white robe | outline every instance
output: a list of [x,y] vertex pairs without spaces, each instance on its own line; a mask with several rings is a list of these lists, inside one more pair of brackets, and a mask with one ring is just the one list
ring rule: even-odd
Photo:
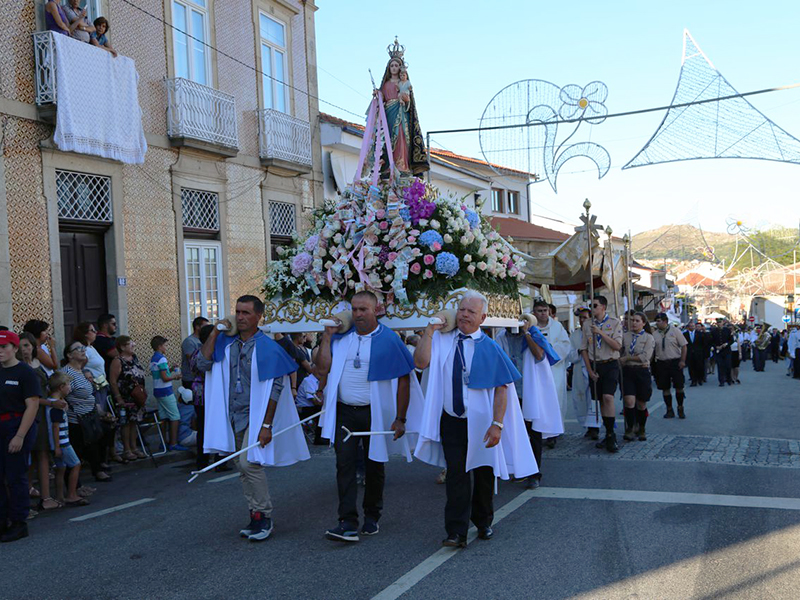
[[[507,402],[500,443],[492,448],[486,448],[483,439],[493,420],[494,389],[467,389],[466,411],[468,434],[468,445],[466,463],[467,471],[483,466],[491,466],[495,476],[508,480],[511,476],[522,478],[539,472],[525,427],[518,397],[514,385],[507,385]],[[430,371],[419,438],[413,455],[426,463],[446,468],[440,433],[440,425],[443,409],[443,363],[450,351],[442,341],[442,335],[438,331],[433,334],[431,353]],[[470,371],[481,368],[477,365],[471,365]]]
[[568,358],[568,362],[573,365],[572,384],[572,398],[577,420],[582,427],[600,427],[602,423],[597,411],[597,405],[591,398],[590,382],[584,361],[580,351],[582,336],[582,329],[576,328],[570,336],[571,349]]
[[555,437],[562,434],[564,430],[555,384],[553,378],[552,369],[546,357],[538,362],[530,350],[526,348],[523,357],[523,388],[522,411],[524,419],[531,422],[531,429],[541,433],[543,439]]
[[[423,396],[415,371],[410,371],[409,376],[409,402],[406,418],[406,433],[399,439],[395,441],[391,435],[378,435],[370,436],[369,445],[369,459],[378,462],[388,462],[390,454],[402,454],[410,463],[412,460],[411,449],[414,445],[419,431],[422,412]],[[331,446],[336,438],[336,418],[339,384],[341,380],[350,346],[357,339],[354,333],[332,342],[332,363],[326,386],[323,408],[321,437],[330,440]],[[398,379],[370,381],[370,399],[371,431],[388,431],[397,416],[397,397]]]
[[548,341],[559,356],[561,360],[552,366],[552,374],[558,397],[558,401],[560,409],[563,429],[563,421],[566,415],[567,403],[567,380],[566,376],[567,360],[571,347],[569,338],[563,326],[557,321],[550,316],[548,323],[544,328],[537,323],[536,325]]
[[[230,369],[230,344],[225,350],[224,359],[213,364],[212,368],[205,376],[205,427],[203,448],[205,453],[231,453],[236,451],[234,434],[229,413]],[[273,441],[262,448],[258,446],[249,450],[246,456],[249,462],[266,466],[286,466],[311,458],[301,426],[297,426],[282,434],[274,437]],[[256,443],[266,414],[274,379],[259,381],[257,353],[258,345],[253,351],[251,370],[249,425],[247,445]],[[278,401],[273,421],[273,435],[299,422],[298,414],[292,397],[289,376],[285,375],[283,379],[283,391]]]

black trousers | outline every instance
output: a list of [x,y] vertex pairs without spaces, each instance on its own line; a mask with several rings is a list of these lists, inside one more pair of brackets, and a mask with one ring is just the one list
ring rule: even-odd
[[800,348],[796,348],[795,352],[793,364],[793,377],[799,379],[800,379]]
[[101,470],[100,464],[104,459],[106,450],[103,438],[91,444],[86,444],[84,441],[83,431],[80,425],[71,423],[68,426],[70,441],[79,459],[88,461],[89,462],[92,475],[96,476]]
[[[356,474],[359,451],[362,451],[366,465],[365,472],[365,489],[363,503],[364,516],[377,522],[380,518],[383,507],[383,492],[385,480],[385,471],[383,463],[370,460],[368,456],[369,450],[369,437],[351,437],[347,442],[343,441],[345,436],[342,426],[353,432],[370,431],[371,421],[370,406],[353,406],[337,403],[336,436],[334,443],[336,455],[337,480],[339,503],[338,512],[339,520],[346,522],[355,528],[359,520],[357,505],[358,488]],[[363,451],[359,450],[363,441]]]
[[753,354],[753,366],[755,371],[764,371],[766,362],[766,354],[767,350],[754,347]]
[[701,383],[705,378],[705,371],[704,358],[700,352],[690,355],[687,361],[690,379],[692,383]]
[[726,351],[717,354],[717,360],[718,380],[720,384],[732,383],[731,360],[731,351],[726,349]]
[[204,443],[204,417],[205,413],[204,409],[204,405],[196,405],[195,409],[197,432],[197,442],[196,465],[199,469],[205,468],[209,463],[209,455],[205,454],[203,449]]
[[525,423],[532,449],[536,463],[539,469],[539,473],[530,476],[541,481],[542,475],[542,460],[543,442],[542,433],[532,429],[531,422],[525,420]]
[[493,520],[493,489],[494,477],[492,468],[487,466],[474,468],[471,473],[466,471],[467,443],[468,443],[467,420],[453,417],[443,412],[440,424],[440,432],[447,469],[446,484],[445,528],[448,535],[467,535],[470,520],[479,528],[489,527]]

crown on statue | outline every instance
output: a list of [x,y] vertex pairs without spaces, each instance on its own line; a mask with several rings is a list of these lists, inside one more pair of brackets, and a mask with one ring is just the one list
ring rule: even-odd
[[387,51],[391,59],[398,58],[402,63],[405,49],[404,45],[400,45],[397,37],[395,37],[394,44],[387,45]]

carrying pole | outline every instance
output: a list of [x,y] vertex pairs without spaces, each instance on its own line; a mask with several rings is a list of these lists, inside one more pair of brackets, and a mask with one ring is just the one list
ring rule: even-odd
[[[585,216],[588,251],[588,266],[590,318],[594,324],[593,306],[594,298],[593,257],[593,250],[592,243],[593,229],[590,211],[591,203],[587,198],[583,205],[586,212]],[[599,425],[601,419],[600,402],[597,392],[597,381],[590,377],[595,405],[596,412],[595,417]],[[596,373],[596,343],[593,337],[591,341],[592,355],[591,361],[592,365],[592,371]]]

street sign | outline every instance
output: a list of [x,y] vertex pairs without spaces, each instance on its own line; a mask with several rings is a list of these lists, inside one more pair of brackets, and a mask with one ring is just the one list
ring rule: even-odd
[[755,321],[755,317],[754,316],[750,316],[749,319],[750,322],[754,322]]
[[782,318],[782,319],[784,323],[788,323],[791,321],[791,317],[788,315],[784,315]]

